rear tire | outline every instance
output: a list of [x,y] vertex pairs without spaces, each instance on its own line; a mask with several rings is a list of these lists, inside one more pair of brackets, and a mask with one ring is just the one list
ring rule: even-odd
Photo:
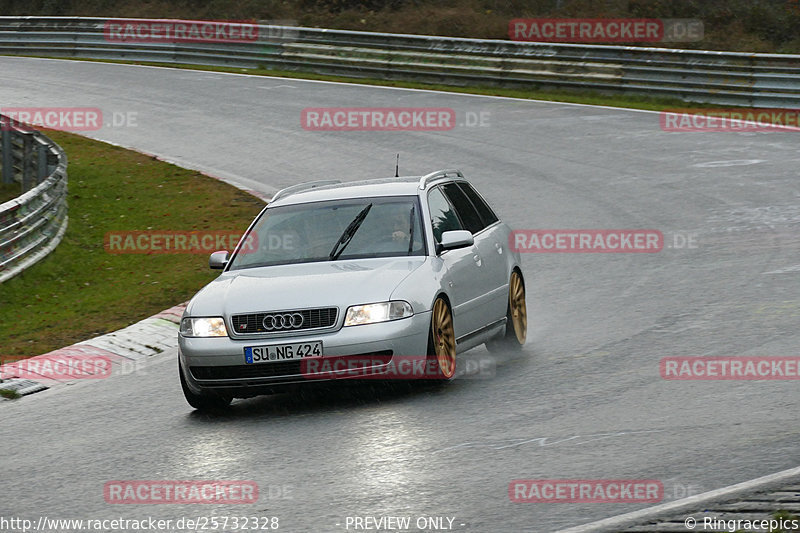
[[451,309],[444,298],[438,297],[434,303],[431,315],[431,326],[429,330],[428,347],[427,351],[429,363],[426,368],[435,368],[435,376],[431,379],[441,382],[450,381],[456,374],[456,344]]
[[527,316],[524,280],[520,272],[516,270],[511,275],[509,286],[509,294],[506,318],[506,327],[502,336],[486,343],[487,349],[492,352],[520,351],[525,343],[527,335]]
[[186,400],[192,407],[200,411],[218,411],[226,409],[230,404],[233,398],[212,393],[203,393],[199,394],[195,393],[189,389],[184,376],[183,370],[179,361],[179,370],[181,386]]

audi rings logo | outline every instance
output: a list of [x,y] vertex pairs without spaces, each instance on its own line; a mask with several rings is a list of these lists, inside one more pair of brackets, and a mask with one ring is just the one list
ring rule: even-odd
[[304,322],[304,318],[302,314],[298,313],[285,313],[281,314],[271,314],[264,317],[262,324],[265,330],[269,331],[295,329],[300,328]]

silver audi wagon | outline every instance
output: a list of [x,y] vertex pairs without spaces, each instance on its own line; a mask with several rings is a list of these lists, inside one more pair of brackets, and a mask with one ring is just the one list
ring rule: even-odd
[[233,398],[245,398],[323,380],[402,377],[400,362],[423,360],[421,365],[406,365],[410,376],[446,382],[456,375],[458,353],[485,343],[490,350],[519,349],[525,343],[527,327],[525,288],[519,255],[509,244],[510,229],[458,170],[440,170],[421,177],[401,177],[353,182],[319,181],[296,185],[278,192],[251,224],[232,253],[220,251],[211,254],[209,265],[223,273],[192,297],[182,317],[179,334],[179,365],[181,385],[188,403],[198,409],[217,409],[227,406]]

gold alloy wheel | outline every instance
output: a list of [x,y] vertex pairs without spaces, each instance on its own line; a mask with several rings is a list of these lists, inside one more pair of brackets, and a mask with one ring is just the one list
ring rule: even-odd
[[432,335],[434,346],[434,351],[442,376],[446,379],[452,378],[455,373],[456,361],[456,357],[455,340],[452,317],[448,306],[442,298],[438,298],[435,302],[432,315]]
[[509,307],[513,326],[516,338],[520,345],[525,343],[527,331],[527,317],[525,297],[525,288],[520,274],[515,270],[511,276],[509,288]]

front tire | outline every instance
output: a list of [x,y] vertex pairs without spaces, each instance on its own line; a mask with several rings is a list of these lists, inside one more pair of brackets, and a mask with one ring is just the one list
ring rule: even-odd
[[524,279],[519,271],[514,270],[510,277],[505,331],[501,337],[486,343],[487,349],[492,352],[515,351],[520,351],[525,343],[527,336],[527,321],[526,298]]
[[427,367],[436,369],[435,381],[450,381],[456,374],[456,345],[452,314],[449,306],[444,298],[439,297],[435,300],[431,316],[431,326],[429,331],[428,348],[428,360],[432,363]]
[[186,400],[190,406],[200,411],[218,411],[226,409],[230,405],[232,398],[211,393],[203,393],[199,394],[195,393],[189,389],[184,376],[183,370],[179,361],[179,370],[181,386]]

